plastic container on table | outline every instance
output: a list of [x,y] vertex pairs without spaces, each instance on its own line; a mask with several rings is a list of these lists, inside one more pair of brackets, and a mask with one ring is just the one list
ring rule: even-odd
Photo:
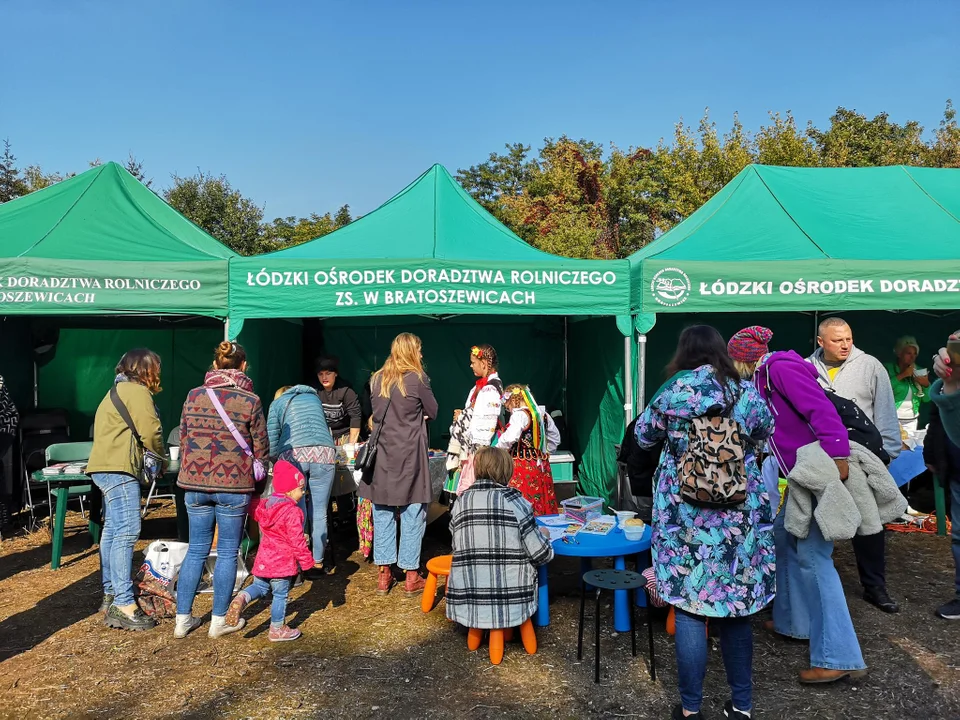
[[602,515],[604,502],[602,498],[589,496],[575,496],[575,497],[562,501],[561,505],[566,516],[571,519],[584,524]]

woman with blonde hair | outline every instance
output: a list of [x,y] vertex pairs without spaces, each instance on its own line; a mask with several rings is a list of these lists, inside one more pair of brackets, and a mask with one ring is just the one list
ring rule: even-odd
[[[136,349],[125,354],[116,367],[114,382],[95,414],[93,447],[87,465],[87,472],[104,496],[105,520],[99,546],[104,597],[101,609],[108,627],[129,630],[142,630],[152,628],[156,622],[141,611],[134,601],[131,568],[134,549],[141,529],[139,476],[142,472],[144,448],[160,456],[166,454],[161,425],[152,396],[160,391],[160,358],[149,349]],[[134,427],[130,427],[123,414],[131,420]]]
[[[378,439],[375,466],[365,476],[357,494],[373,503],[374,561],[379,567],[377,594],[388,594],[394,582],[391,567],[395,562],[406,573],[405,592],[409,598],[423,589],[424,579],[419,576],[421,544],[425,529],[427,508],[433,497],[429,470],[427,421],[437,418],[438,406],[422,364],[421,339],[409,333],[402,333],[393,340],[390,354],[383,366],[371,378],[371,394],[374,428],[371,438]],[[400,514],[399,556],[397,546],[396,516]]]

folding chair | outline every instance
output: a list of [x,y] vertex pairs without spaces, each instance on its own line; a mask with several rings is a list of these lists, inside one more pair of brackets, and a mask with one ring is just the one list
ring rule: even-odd
[[[147,514],[151,500],[163,498],[175,499],[175,495],[172,491],[173,489],[173,484],[167,482],[166,474],[159,480],[168,486],[171,492],[157,494],[158,480],[152,481],[141,512],[142,519]],[[176,427],[169,433],[167,441],[167,447],[179,447],[180,441],[180,428]]]
[[[30,513],[31,527],[36,522],[35,509],[43,503],[34,501],[32,489],[40,483],[34,483],[31,478],[32,473],[45,467],[48,463],[46,452],[47,448],[55,444],[70,443],[69,413],[61,409],[26,412],[22,417],[19,429],[20,462],[23,479],[23,501]],[[53,523],[53,499],[48,482],[44,483],[47,491],[47,505],[50,511],[50,523]]]

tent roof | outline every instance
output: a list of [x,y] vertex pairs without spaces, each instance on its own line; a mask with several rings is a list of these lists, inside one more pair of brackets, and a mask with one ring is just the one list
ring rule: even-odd
[[0,314],[88,315],[93,314],[162,314],[226,316],[228,296],[228,261],[237,255],[177,212],[118,164],[111,162],[49,187],[0,205]]
[[570,263],[570,259],[543,252],[528,244],[496,219],[460,186],[442,165],[435,164],[396,195],[375,210],[341,229],[315,240],[270,254],[271,257],[284,258],[363,259],[368,258],[475,260],[486,258],[499,258],[505,260]]
[[434,165],[389,201],[367,215],[322,238],[266,255],[231,259],[230,267],[231,332],[235,332],[244,318],[321,317],[382,317],[388,315],[628,315],[631,309],[630,264],[625,260],[586,260],[562,257],[537,250],[509,230],[466,193],[442,166]]
[[897,166],[869,168],[803,168],[750,165],[687,219],[633,256],[631,260],[653,257],[679,260],[712,258],[739,262],[770,259],[785,260],[827,258],[834,259],[887,260],[893,257],[905,257],[923,240],[925,257],[932,259],[957,259],[960,246],[960,170]]
[[41,258],[67,260],[95,260],[112,261],[126,259],[150,262],[225,260],[236,254],[185,218],[115,162],[109,162],[49,187],[0,205],[0,258]]
[[[700,282],[735,281],[739,282],[864,279],[916,279],[921,282],[934,269],[946,271],[946,277],[959,278],[956,265],[948,269],[942,261],[960,261],[960,170],[896,166],[868,168],[803,168],[750,165],[686,220],[631,257],[635,296],[641,293],[644,310],[683,311],[705,308],[658,302],[652,289],[653,275],[671,266],[686,273],[696,292]],[[768,309],[787,309],[769,296],[757,297],[756,306]],[[849,308],[847,293],[830,293],[838,309]],[[815,292],[814,307],[830,305],[822,293]],[[713,310],[726,310],[718,300],[712,295]],[[910,310],[913,297],[901,308]],[[960,306],[960,294],[950,301]]]

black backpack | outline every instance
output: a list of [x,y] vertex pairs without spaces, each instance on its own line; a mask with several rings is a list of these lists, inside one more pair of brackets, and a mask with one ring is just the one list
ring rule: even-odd
[[843,424],[847,429],[850,442],[855,442],[871,451],[875,455],[887,466],[891,461],[889,454],[884,450],[882,435],[876,426],[859,407],[855,401],[842,397],[832,390],[825,390],[825,394],[835,407]]

